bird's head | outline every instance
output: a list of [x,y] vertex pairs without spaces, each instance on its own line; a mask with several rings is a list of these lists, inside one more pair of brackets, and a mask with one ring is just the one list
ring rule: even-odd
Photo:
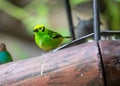
[[6,45],[4,43],[0,43],[0,51],[6,51]]
[[45,26],[41,24],[37,25],[36,25],[33,30],[34,33],[44,33],[45,31]]

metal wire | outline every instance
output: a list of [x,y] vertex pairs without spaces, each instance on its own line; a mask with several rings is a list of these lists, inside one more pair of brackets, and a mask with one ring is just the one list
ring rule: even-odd
[[71,12],[70,4],[69,0],[65,0],[65,6],[67,15],[68,21],[70,32],[72,39],[73,40],[75,40],[74,28],[73,25]]

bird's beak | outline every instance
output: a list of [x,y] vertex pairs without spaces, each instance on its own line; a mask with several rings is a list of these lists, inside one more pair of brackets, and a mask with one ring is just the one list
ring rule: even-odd
[[33,32],[38,32],[38,29],[34,29]]

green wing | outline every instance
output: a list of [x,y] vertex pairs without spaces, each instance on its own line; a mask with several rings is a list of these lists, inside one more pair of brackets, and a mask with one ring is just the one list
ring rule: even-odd
[[7,63],[13,61],[13,60],[10,54],[6,51],[1,51],[0,54],[0,64]]

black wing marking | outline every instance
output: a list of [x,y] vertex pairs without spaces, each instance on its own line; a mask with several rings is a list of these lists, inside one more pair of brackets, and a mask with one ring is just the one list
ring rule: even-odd
[[48,33],[48,34],[50,37],[55,39],[56,38],[61,38],[63,36],[55,32],[49,30]]

